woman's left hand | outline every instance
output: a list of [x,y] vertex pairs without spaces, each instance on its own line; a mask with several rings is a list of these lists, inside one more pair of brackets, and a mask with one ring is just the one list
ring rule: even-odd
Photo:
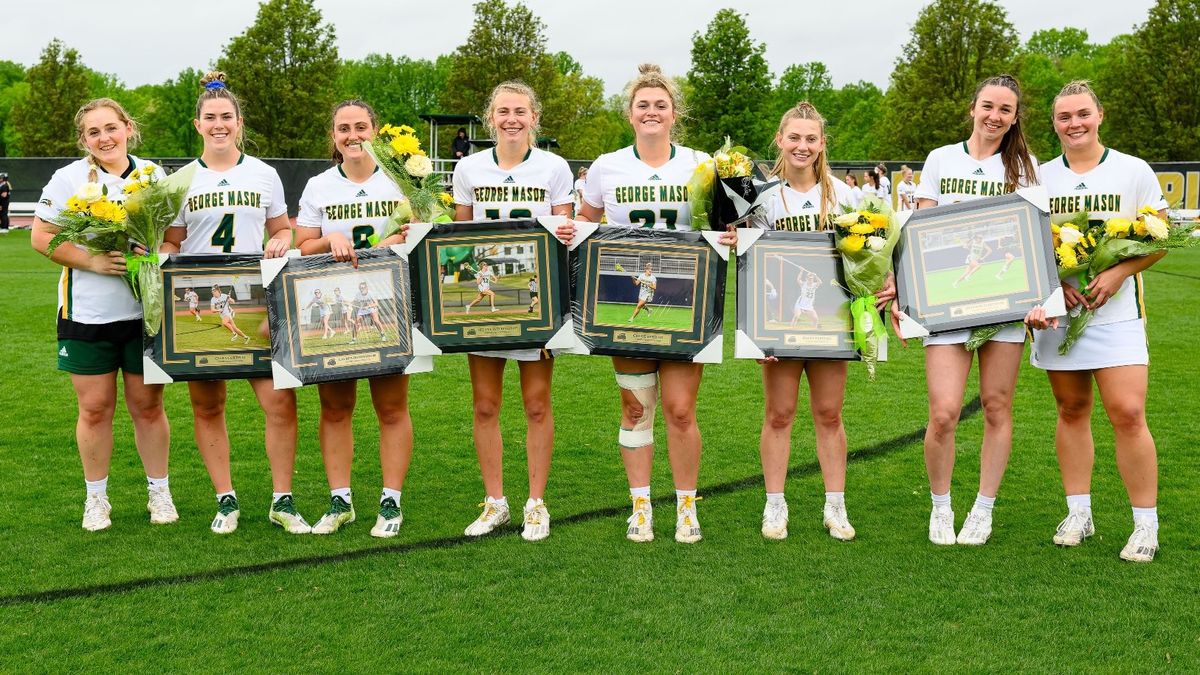
[[264,258],[277,258],[285,256],[289,247],[289,243],[280,239],[272,238],[267,241],[264,251]]
[[1085,289],[1085,294],[1088,300],[1087,307],[1094,311],[1102,306],[1118,292],[1128,275],[1123,271],[1114,267],[1099,273]]
[[883,288],[878,291],[875,295],[876,299],[876,309],[881,310],[885,308],[889,302],[895,299],[897,295],[894,273],[889,272]]
[[718,241],[718,243],[729,246],[734,249],[736,248],[738,240],[737,227],[729,226],[726,232],[722,233]]
[[564,223],[556,228],[555,235],[564,245],[569,246],[571,245],[575,232],[575,225],[573,220],[569,218]]

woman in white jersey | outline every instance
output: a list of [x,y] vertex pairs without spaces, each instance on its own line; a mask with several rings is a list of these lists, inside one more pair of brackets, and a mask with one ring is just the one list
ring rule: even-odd
[[[453,187],[456,220],[504,219],[573,214],[572,179],[569,166],[564,159],[535,147],[541,105],[532,89],[520,82],[505,82],[493,89],[484,116],[496,144],[492,151],[473,154],[459,161],[454,170]],[[524,506],[522,537],[529,541],[544,539],[549,533],[549,515],[543,499],[553,450],[554,428],[550,396],[553,367],[553,356],[542,349],[469,353],[468,359],[473,395],[474,440],[486,494],[481,515],[464,530],[469,537],[485,534],[510,521],[509,506],[503,489],[502,444],[499,425],[504,367],[510,358],[518,363],[527,429],[526,444],[530,496]],[[479,289],[482,298],[485,287],[481,279]],[[569,230],[558,236],[570,238]]]
[[187,288],[184,293],[183,300],[188,303],[189,313],[194,316],[197,322],[202,321],[202,317],[198,307],[199,303],[199,297],[193,288]]
[[[1047,371],[1058,409],[1055,441],[1069,515],[1061,522],[1053,539],[1060,546],[1075,546],[1094,533],[1090,496],[1094,451],[1092,434],[1093,382],[1099,389],[1101,400],[1115,436],[1116,462],[1132,505],[1134,530],[1119,557],[1134,562],[1152,562],[1158,547],[1157,488],[1157,453],[1145,416],[1148,375],[1148,357],[1140,273],[1162,258],[1163,252],[1123,261],[1098,275],[1085,289],[1077,289],[1078,278],[1071,278],[1062,283],[1068,308],[1083,306],[1097,311],[1085,332],[1064,357],[1057,354],[1066,326],[1053,329],[1043,321],[1029,323],[1039,329],[1035,334],[1031,363]],[[1049,194],[1052,216],[1057,220],[1084,210],[1095,220],[1123,217],[1134,220],[1140,208],[1150,206],[1165,220],[1167,204],[1155,174],[1145,161],[1102,146],[1098,132],[1104,116],[1102,106],[1087,82],[1071,82],[1056,96],[1053,107],[1053,123],[1064,154],[1042,166],[1042,178]]]
[[310,301],[303,309],[306,310],[316,307],[322,326],[322,340],[327,340],[337,334],[330,328],[330,315],[331,311],[329,305],[323,297],[322,291],[316,288]]
[[914,172],[908,165],[901,165],[901,181],[896,185],[897,203],[896,211],[913,210],[915,207],[915,197],[916,185],[914,181]]
[[[929,402],[929,420],[924,441],[925,462],[930,481],[932,505],[929,529],[929,541],[941,545],[983,545],[992,533],[992,507],[1009,459],[1012,440],[1012,400],[1024,346],[1025,329],[1021,324],[1008,325],[978,350],[980,394],[984,416],[978,496],[957,537],[950,499],[956,432],[973,355],[963,347],[971,332],[966,330],[940,334],[925,339],[926,374]],[[1000,195],[1038,182],[1035,158],[1029,153],[1021,125],[1020,88],[1016,79],[1002,74],[979,83],[969,109],[973,122],[972,134],[967,141],[937,148],[926,159],[915,195],[918,209]],[[984,249],[972,243],[967,261],[969,277],[973,259]]]
[[651,314],[651,309],[648,305],[653,301],[654,293],[657,288],[657,279],[653,273],[653,268],[652,264],[647,262],[643,274],[631,277],[633,283],[638,289],[638,299],[633,313],[628,322],[633,321],[644,308],[648,316]]
[[[63,267],[59,291],[57,328],[59,369],[69,373],[78,403],[76,438],[84,473],[86,492],[82,528],[93,532],[111,526],[107,484],[113,446],[113,420],[117,398],[117,372],[121,370],[126,403],[135,431],[136,445],[149,481],[149,507],[151,524],[171,523],[179,519],[169,491],[168,476],[169,426],[163,410],[163,386],[145,384],[142,375],[142,309],[120,277],[125,273],[125,256],[120,252],[94,256],[81,247],[65,244],[56,248],[49,258]],[[122,201],[127,175],[146,166],[144,162],[128,153],[128,146],[139,139],[138,128],[120,104],[110,99],[96,99],[82,106],[75,116],[78,143],[87,156],[57,170],[43,191],[34,216],[31,239],[32,248],[45,256],[50,242],[59,229],[53,222],[70,198],[86,183],[98,183],[107,188],[111,200]]]
[[[672,143],[672,133],[683,102],[678,88],[656,65],[643,64],[638,77],[626,88],[626,113],[635,133],[634,145],[603,155],[590,165],[582,209],[582,219],[598,223],[603,215],[612,226],[690,229],[691,215],[685,187],[696,166],[709,155]],[[613,357],[623,410],[619,438],[633,504],[626,537],[635,542],[652,541],[653,535],[650,483],[653,454],[653,425],[659,385],[668,433],[668,450],[677,496],[675,540],[685,543],[698,542],[702,536],[696,513],[696,492],[702,445],[694,408],[704,366],[694,363]],[[628,192],[620,187],[652,185],[658,188],[652,194],[669,196],[666,201],[632,202],[624,199]],[[735,234],[725,233],[723,243],[736,242]]]
[[811,319],[813,328],[820,328],[820,317],[815,308],[815,296],[818,289],[823,283],[814,272],[802,269],[796,279],[800,291],[793,308],[793,316],[791,324],[794,328],[801,317],[806,315]]
[[[788,509],[784,492],[791,447],[791,434],[796,413],[801,377],[807,376],[816,450],[821,469],[826,495],[822,522],[832,538],[850,541],[857,534],[848,520],[845,498],[847,440],[841,417],[848,371],[847,361],[786,359],[771,357],[762,361],[765,411],[759,446],[767,498],[762,521],[762,536],[775,540],[787,537]],[[841,212],[841,207],[856,205],[851,188],[831,175],[828,162],[824,118],[809,102],[800,102],[782,116],[774,141],[780,152],[771,174],[782,179],[784,185],[768,202],[760,225],[768,229],[794,231],[829,231],[831,218]],[[796,282],[804,284],[794,307],[793,320],[813,308],[812,297],[820,280],[801,269]],[[876,297],[882,307],[895,296],[894,284],[890,282]]]
[[235,313],[233,305],[236,304],[231,295],[223,293],[221,286],[213,284],[211,291],[210,308],[213,313],[217,315],[223,327],[231,331],[231,342],[243,337],[247,344],[251,339],[236,324],[234,320]]
[[[358,99],[339,102],[331,113],[332,167],[309,180],[302,195],[297,220],[297,246],[304,255],[331,253],[335,259],[357,266],[357,251],[371,247],[371,237],[378,237],[376,246],[383,247],[403,243],[407,225],[400,232],[383,239],[392,213],[406,200],[361,146],[376,136],[380,122],[372,106]],[[369,534],[379,538],[396,537],[403,521],[401,506],[402,491],[413,453],[413,433],[408,404],[409,377],[403,374],[373,377],[368,380],[372,403],[380,429],[379,453],[382,481],[377,520]],[[313,527],[313,534],[331,534],[355,519],[351,487],[351,471],[354,449],[352,422],[357,396],[357,380],[317,384],[321,408],[319,439],[331,496],[329,509]],[[360,307],[352,302],[349,309],[338,288],[334,300],[357,338]],[[360,284],[359,295],[366,288]]]
[[[182,212],[166,233],[163,251],[188,255],[209,255],[235,253],[263,254],[267,258],[282,257],[291,245],[291,233],[281,181],[273,168],[241,151],[243,121],[238,100],[225,86],[225,73],[208,73],[200,82],[204,88],[198,99],[194,125],[204,144]],[[296,398],[293,390],[275,390],[269,377],[248,380],[266,416],[265,445],[271,469],[274,492],[268,519],[291,533],[307,533],[311,528],[296,511],[291,493],[297,436]],[[221,380],[188,382],[193,411],[196,442],[217,495],[218,511],[210,526],[216,534],[235,532],[240,511],[230,472],[230,445],[225,420],[226,382]],[[270,235],[264,248],[264,232]]]
[[469,314],[471,309],[486,298],[489,302],[491,311],[495,312],[499,311],[495,305],[496,295],[491,287],[497,280],[497,276],[488,263],[485,261],[480,263],[479,269],[475,276],[475,280],[477,288],[477,297],[464,307],[464,312]]

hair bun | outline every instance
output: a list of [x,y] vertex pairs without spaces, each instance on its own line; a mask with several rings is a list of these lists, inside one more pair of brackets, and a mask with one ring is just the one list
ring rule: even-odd
[[663,72],[660,66],[656,64],[644,63],[639,65],[639,73],[644,75],[647,74],[662,74]]
[[200,81],[200,86],[205,86],[213,82],[218,82],[225,83],[227,78],[226,74],[222,71],[210,71],[203,76]]

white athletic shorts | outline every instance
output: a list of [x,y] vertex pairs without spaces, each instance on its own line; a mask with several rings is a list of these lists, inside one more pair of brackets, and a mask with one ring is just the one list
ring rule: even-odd
[[1060,325],[1059,329],[1034,331],[1034,340],[1030,360],[1032,365],[1043,370],[1068,371],[1082,371],[1130,365],[1148,365],[1148,350],[1144,319],[1139,318],[1130,320],[1096,326],[1090,324],[1065,356],[1059,356],[1058,350],[1066,331],[1065,325]]

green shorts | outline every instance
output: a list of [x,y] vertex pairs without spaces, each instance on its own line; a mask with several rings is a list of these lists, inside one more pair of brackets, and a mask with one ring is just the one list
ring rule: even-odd
[[59,339],[57,365],[59,370],[82,375],[98,375],[122,370],[131,374],[143,374],[142,358],[143,354],[142,342],[139,338],[121,342],[103,341],[91,341],[71,339]]

